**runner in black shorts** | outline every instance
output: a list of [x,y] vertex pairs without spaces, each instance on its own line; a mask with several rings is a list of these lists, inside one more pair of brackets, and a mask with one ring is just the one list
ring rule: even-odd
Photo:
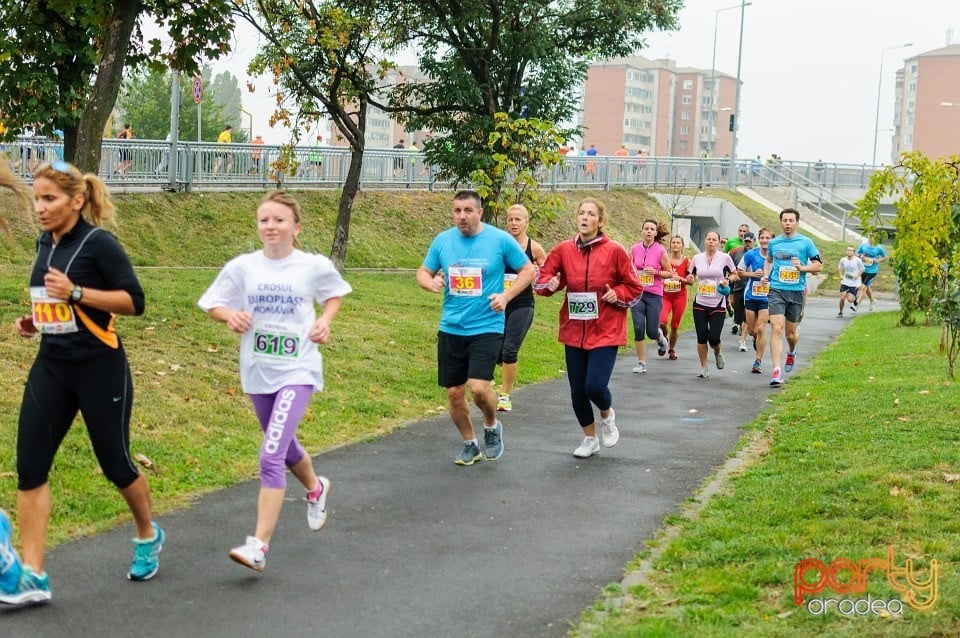
[[[530,285],[536,270],[516,241],[506,232],[481,222],[483,211],[480,195],[474,191],[459,191],[453,198],[453,227],[436,235],[416,276],[418,285],[429,292],[443,295],[443,305],[438,336],[438,382],[446,391],[450,415],[463,440],[463,448],[455,458],[456,465],[469,466],[483,458],[489,461],[499,459],[503,453],[503,425],[497,418],[497,398],[492,386],[494,369],[501,349],[504,327],[504,310],[517,293]],[[468,385],[474,402],[484,415],[483,452],[476,438],[466,394]],[[505,270],[508,266],[518,273],[510,288],[504,288]]]
[[19,420],[17,446],[18,508],[23,560],[17,585],[0,592],[0,603],[17,604],[45,602],[51,599],[48,577],[44,571],[45,533],[49,519],[51,495],[48,478],[55,454],[78,412],[82,414],[96,457],[105,477],[119,489],[132,512],[137,532],[134,555],[127,577],[132,580],[147,580],[156,574],[165,534],[152,520],[151,496],[147,481],[134,465],[129,455],[129,423],[133,396],[131,375],[122,346],[113,326],[116,315],[140,315],[144,309],[144,295],[125,252],[115,238],[98,227],[114,213],[105,185],[93,174],[84,175],[74,167],[60,160],[40,168],[34,175],[34,207],[43,230],[37,242],[38,252],[30,279],[31,314],[16,318],[15,328],[22,337],[41,335],[39,352],[27,379]]

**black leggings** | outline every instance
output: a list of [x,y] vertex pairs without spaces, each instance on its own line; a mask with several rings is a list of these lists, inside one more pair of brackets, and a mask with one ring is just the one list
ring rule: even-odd
[[716,307],[707,307],[694,302],[693,309],[693,317],[697,338],[697,344],[708,344],[714,347],[720,344],[724,321],[726,316],[726,310],[723,303]]
[[18,489],[26,491],[46,484],[55,455],[75,418],[78,411],[82,414],[94,452],[106,478],[120,489],[129,487],[140,475],[129,456],[129,425],[133,397],[132,380],[123,347],[90,359],[78,362],[52,360],[39,355],[31,369],[25,386],[18,426],[17,455]]

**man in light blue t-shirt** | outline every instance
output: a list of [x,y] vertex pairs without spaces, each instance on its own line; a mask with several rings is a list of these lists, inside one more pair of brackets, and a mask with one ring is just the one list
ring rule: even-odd
[[770,284],[768,303],[771,332],[770,351],[774,367],[770,386],[780,386],[784,383],[780,365],[782,350],[782,338],[786,337],[788,350],[783,368],[784,372],[791,372],[795,364],[799,334],[798,329],[804,306],[807,273],[818,274],[822,268],[822,261],[818,251],[810,239],[797,233],[800,217],[799,212],[791,207],[780,211],[780,222],[783,233],[771,240],[768,246],[762,281]]
[[862,277],[862,282],[856,302],[856,305],[860,303],[865,295],[870,298],[870,311],[874,310],[875,304],[871,285],[872,281],[877,275],[879,271],[879,264],[889,258],[882,246],[876,245],[875,239],[871,236],[868,239],[868,244],[861,244],[856,251],[864,265],[864,271]]
[[[446,389],[450,414],[463,439],[464,447],[455,459],[456,464],[468,466],[481,459],[496,460],[503,454],[503,426],[496,417],[497,397],[492,385],[496,364],[501,350],[504,328],[504,311],[509,301],[533,282],[535,268],[514,238],[506,232],[480,221],[483,211],[481,197],[475,191],[460,191],[454,196],[453,209],[454,227],[442,232],[435,237],[417,274],[417,283],[426,291],[444,295],[438,337],[438,383]],[[484,419],[483,455],[476,439],[466,396],[467,385]],[[506,266],[517,273],[511,287],[504,289]]]

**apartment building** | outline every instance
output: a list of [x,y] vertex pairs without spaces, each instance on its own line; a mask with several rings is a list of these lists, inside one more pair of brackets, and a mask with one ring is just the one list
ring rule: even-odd
[[682,157],[722,157],[730,154],[734,135],[729,131],[729,118],[735,103],[736,79],[718,71],[676,66],[675,61],[667,59],[649,60],[639,55],[626,58],[618,58],[591,65],[583,91],[582,117],[584,147],[595,145],[601,154],[611,155],[624,145],[632,155],[642,148],[652,155]]
[[902,152],[919,151],[933,158],[946,157],[960,153],[960,48],[960,44],[950,44],[944,47],[925,52],[905,60],[903,67],[896,72],[896,79],[894,124],[891,157],[886,159],[894,164]]
[[[408,130],[394,119],[394,115],[372,105],[368,105],[365,136],[365,146],[369,149],[384,149],[391,148],[403,140],[404,148],[409,148],[414,143],[418,148],[423,148],[423,140],[429,135],[428,131],[419,130],[415,131]],[[428,78],[415,66],[400,66],[389,71],[384,80],[384,86],[390,86],[413,81],[418,82],[425,82]],[[335,130],[330,141],[330,146],[337,147],[348,147],[346,139]],[[381,99],[386,99],[386,95],[382,95]],[[354,109],[358,106],[354,103]]]

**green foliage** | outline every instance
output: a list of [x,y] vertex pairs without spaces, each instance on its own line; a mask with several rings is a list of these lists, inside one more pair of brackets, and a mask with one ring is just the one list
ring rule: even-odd
[[497,113],[494,117],[494,130],[487,135],[485,157],[492,163],[486,170],[478,169],[471,173],[471,179],[484,201],[484,220],[498,222],[500,214],[513,204],[524,204],[531,212],[532,221],[538,218],[555,219],[560,211],[560,200],[556,194],[546,195],[539,191],[539,184],[544,174],[549,175],[551,168],[562,161],[562,155],[557,151],[565,139],[552,123],[533,118],[529,119],[512,119],[507,113]]
[[[136,138],[164,140],[170,131],[170,112],[171,76],[170,72],[149,69],[135,74],[126,80],[117,104],[123,122],[131,122]],[[232,115],[228,116],[226,106],[218,98],[218,91],[205,89],[202,108],[198,109],[192,98],[192,78],[182,74],[180,82],[180,105],[178,123],[180,139],[195,140],[197,128],[197,111],[201,113],[201,132],[203,141],[214,142],[226,123],[233,125],[233,141],[238,143],[247,142],[247,131],[240,128],[239,93],[235,76],[229,73],[218,74],[211,79],[212,71],[208,65],[204,65],[201,76],[205,87],[230,86],[231,82],[236,92],[232,108]]]
[[56,3],[64,6],[59,12],[52,8],[41,9],[41,3],[15,0],[1,0],[0,5],[0,22],[4,27],[4,37],[0,39],[0,110],[6,122],[9,137],[18,133],[24,126],[33,125],[37,134],[51,136],[55,129],[66,130],[71,124],[75,126],[92,86],[92,80],[100,55],[92,41],[102,30],[112,11],[107,3],[73,2]]
[[928,320],[937,319],[944,321],[944,334],[940,346],[947,351],[950,373],[953,377],[957,349],[946,345],[957,341],[956,329],[960,323],[960,305],[953,301],[960,268],[960,154],[947,159],[933,160],[918,152],[902,154],[898,165],[888,167],[872,176],[868,191],[858,203],[854,214],[858,216],[867,232],[875,234],[879,223],[878,207],[881,197],[899,195],[896,205],[897,215],[894,221],[896,258],[892,262],[899,284],[902,325],[911,323],[916,310],[924,312]]
[[[195,71],[201,58],[215,58],[227,51],[233,23],[228,18],[232,5],[231,0],[211,0],[201,3],[184,3],[177,0],[146,0],[136,3],[109,3],[80,0],[59,0],[55,2],[0,0],[0,22],[6,31],[0,42],[0,110],[7,122],[8,136],[16,134],[24,125],[32,125],[38,134],[50,135],[56,129],[63,130],[67,157],[87,166],[96,166],[102,128],[115,104],[124,67],[135,70],[145,64]],[[145,40],[140,24],[149,18],[167,31],[173,43],[172,51],[162,52],[159,40]]]
[[[578,91],[591,60],[629,55],[641,48],[646,30],[674,28],[682,0],[639,0],[632,2],[610,2],[602,0],[579,0],[564,3],[499,0],[477,3],[382,0],[382,10],[391,16],[392,43],[407,45],[418,52],[418,67],[427,80],[402,82],[393,87],[385,108],[400,110],[410,130],[430,130],[435,137],[424,149],[432,165],[443,166],[443,176],[454,182],[466,182],[474,171],[488,169],[494,164],[486,138],[496,128],[496,113],[508,113],[511,118],[532,118],[555,123],[573,121],[578,102]],[[576,129],[561,132],[566,137]]]

